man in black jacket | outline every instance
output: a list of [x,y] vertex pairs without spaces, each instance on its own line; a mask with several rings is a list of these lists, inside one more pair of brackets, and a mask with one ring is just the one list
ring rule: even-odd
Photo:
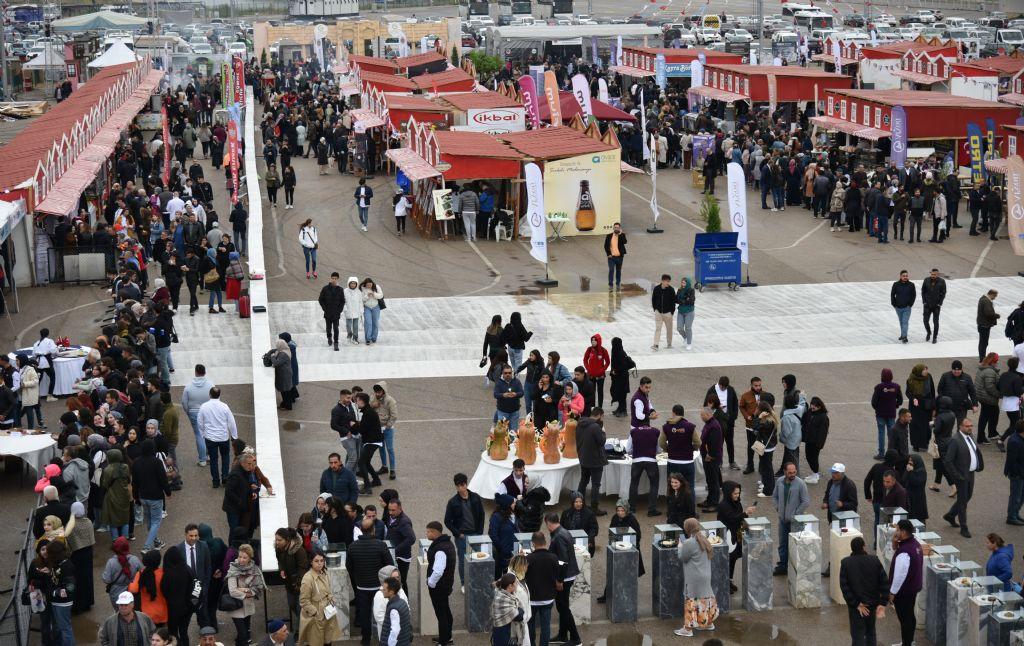
[[464,557],[467,546],[467,537],[483,535],[485,515],[481,497],[468,489],[468,477],[461,472],[454,475],[454,482],[457,492],[447,502],[443,525],[447,527],[455,541],[460,579],[464,585]]
[[964,419],[968,409],[977,410],[978,402],[975,388],[972,378],[964,372],[961,360],[954,360],[951,365],[951,370],[942,375],[938,383],[936,393],[937,397],[948,396],[952,402],[951,410],[955,413],[958,422]]
[[131,466],[132,488],[135,503],[143,506],[146,512],[148,532],[143,551],[161,547],[162,544],[157,537],[164,510],[165,497],[170,497],[172,493],[162,461],[156,457],[154,441],[147,438],[141,444],[142,455],[134,460]]
[[340,276],[339,272],[332,272],[329,283],[322,288],[318,300],[326,323],[327,343],[328,347],[333,345],[334,351],[339,351],[339,321],[345,305],[344,289],[339,284]]
[[224,496],[221,509],[226,513],[230,535],[236,527],[243,526],[247,533],[247,539],[251,534],[252,528],[248,518],[253,492],[250,483],[250,474],[254,471],[256,463],[255,455],[243,453],[225,481],[224,486]]
[[959,526],[961,535],[971,539],[967,524],[967,506],[973,494],[976,472],[981,472],[984,468],[983,456],[973,437],[973,422],[969,419],[965,419],[961,422],[959,432],[955,433],[947,446],[943,460],[943,465],[947,475],[956,487],[956,500],[948,512],[942,517],[954,527]]
[[573,584],[580,571],[576,559],[573,539],[567,530],[561,526],[559,516],[555,513],[548,513],[545,517],[545,524],[551,538],[551,549],[562,565],[561,587],[556,586],[555,606],[559,614],[559,625],[557,635],[550,641],[561,642],[577,646],[582,643],[578,631],[569,603],[570,593]]
[[331,428],[338,433],[342,444],[346,451],[345,466],[354,473],[357,471],[361,440],[357,433],[359,429],[355,406],[352,400],[352,391],[342,388],[339,392],[339,402],[331,411]]
[[[921,295],[923,307],[923,319],[926,332],[926,341],[931,340],[933,344],[937,342],[939,327],[939,319],[941,307],[946,296],[946,284],[944,279],[940,277],[938,269],[932,267],[929,277],[924,280],[921,287]],[[934,331],[930,324],[930,320],[934,323]]]
[[851,555],[842,559],[839,573],[841,590],[848,609],[852,644],[876,644],[875,618],[884,618],[888,597],[889,582],[885,571],[877,556],[866,552],[864,538],[856,537],[851,542]]
[[652,307],[655,318],[655,330],[652,350],[658,350],[662,327],[666,332],[667,348],[672,348],[673,330],[673,323],[676,301],[676,293],[671,284],[671,276],[663,273],[660,284],[652,288]]
[[401,575],[403,589],[408,595],[407,582],[407,577],[412,557],[412,550],[416,543],[416,538],[411,519],[404,513],[401,501],[395,497],[388,504],[388,513],[385,522],[385,533],[386,539],[390,540],[395,551],[396,565]]
[[609,290],[613,289],[613,280],[615,289],[621,289],[621,277],[623,260],[627,252],[626,248],[627,242],[626,236],[622,230],[620,223],[616,222],[613,226],[613,232],[607,234],[604,243],[604,250],[607,256],[608,270],[608,282]]
[[608,464],[607,455],[605,451],[606,434],[603,428],[603,409],[595,407],[590,411],[590,416],[581,418],[577,426],[575,442],[581,470],[581,476],[577,490],[586,497],[587,485],[591,485],[590,507],[596,516],[605,516],[607,512],[598,508],[600,486],[603,475],[603,468]]
[[891,305],[896,311],[900,326],[900,336],[897,340],[908,343],[908,328],[912,307],[916,300],[916,289],[914,284],[910,282],[908,270],[901,270],[899,280],[893,283],[890,296]]
[[1004,474],[1010,481],[1010,491],[1006,523],[1010,525],[1019,526],[1024,525],[1024,519],[1019,518],[1021,506],[1024,501],[1024,423],[1018,422],[1014,428],[1014,432],[1005,444],[1006,456],[1004,467]]
[[439,646],[445,646],[452,643],[453,616],[450,608],[449,599],[453,589],[456,554],[456,548],[449,535],[442,533],[442,526],[440,522],[432,521],[426,526],[426,536],[431,542],[427,555],[427,583],[429,596],[438,622],[438,637],[435,643]]
[[831,477],[826,486],[821,508],[828,510],[828,520],[831,524],[833,513],[840,511],[857,511],[858,502],[857,491],[855,483],[845,475],[846,467],[841,463],[834,463],[831,468]]
[[392,557],[384,542],[376,537],[373,519],[364,518],[360,526],[362,534],[348,548],[346,555],[346,567],[351,578],[356,600],[356,623],[361,629],[361,645],[367,646],[371,645],[373,600],[376,592],[380,587],[378,572],[384,565],[393,565]]
[[739,402],[737,394],[728,377],[723,375],[719,379],[716,385],[709,387],[705,397],[709,398],[713,393],[717,396],[723,412],[727,415],[727,423],[722,426],[724,442],[728,455],[730,467],[734,471],[740,469],[735,461],[734,452],[734,432],[735,424],[739,414]]
[[976,321],[979,334],[979,345],[978,349],[979,357],[979,362],[983,360],[987,352],[991,328],[996,325],[1001,315],[995,312],[993,302],[998,295],[998,291],[994,289],[990,289],[987,293],[980,298],[978,304]]
[[[528,623],[531,644],[549,644],[552,605],[559,590],[564,588],[562,571],[558,556],[547,548],[547,537],[540,531],[534,533],[531,541],[532,551],[527,558],[528,565],[525,582],[529,590],[532,616]],[[539,624],[540,633],[538,642],[537,628]]]

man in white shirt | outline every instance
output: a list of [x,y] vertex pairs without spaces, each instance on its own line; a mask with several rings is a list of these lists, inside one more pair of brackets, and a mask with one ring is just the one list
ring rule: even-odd
[[199,427],[209,455],[211,473],[214,488],[219,488],[221,482],[227,479],[230,465],[230,440],[238,438],[237,427],[233,414],[229,407],[220,400],[221,390],[215,386],[210,389],[210,400],[204,403],[199,409],[198,418]]
[[58,348],[56,344],[49,336],[49,328],[42,328],[40,331],[40,340],[35,343],[32,348],[32,354],[36,357],[39,373],[49,376],[49,389],[47,399],[48,402],[53,402],[58,400],[54,397],[55,373],[52,363],[58,352]]
[[943,461],[945,472],[956,488],[956,500],[948,512],[942,517],[954,527],[960,527],[961,536],[971,538],[967,523],[967,505],[973,494],[975,473],[983,470],[984,466],[983,456],[979,450],[973,436],[973,421],[965,418],[961,423],[959,432],[954,434],[948,444]]
[[438,622],[438,632],[437,645],[442,646],[452,643],[453,616],[450,607],[449,598],[453,590],[454,574],[457,561],[456,548],[450,536],[443,533],[442,524],[437,521],[431,521],[426,527],[426,536],[431,542],[427,555],[429,572],[427,583],[430,600]]
[[173,221],[179,212],[185,208],[185,202],[180,198],[179,193],[175,191],[171,200],[167,204],[166,208],[169,219]]

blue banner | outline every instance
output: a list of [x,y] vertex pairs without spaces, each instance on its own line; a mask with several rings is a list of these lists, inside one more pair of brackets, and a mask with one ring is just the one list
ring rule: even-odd
[[691,75],[691,63],[666,63],[665,68],[665,73],[668,78],[689,78]]
[[891,111],[891,162],[899,168],[904,168],[907,157],[907,120],[905,110],[902,106],[894,106]]
[[[985,159],[993,159],[996,157],[995,138],[995,134],[996,126],[993,118],[990,117],[985,120],[986,130],[986,142]],[[988,173],[986,168],[985,171],[985,175],[987,178]]]
[[967,123],[967,137],[970,156],[972,183],[976,184],[980,182],[984,179],[984,169],[982,147],[982,133],[980,127],[972,122]]
[[655,77],[656,83],[663,91],[666,89],[667,85],[666,58],[664,54],[657,54],[655,62]]
[[592,61],[596,68],[599,69],[602,67],[602,62],[598,54],[598,46],[596,37],[591,37],[591,45]]

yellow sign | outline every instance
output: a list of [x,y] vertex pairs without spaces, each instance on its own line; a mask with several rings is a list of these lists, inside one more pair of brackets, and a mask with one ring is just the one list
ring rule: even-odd
[[548,220],[568,220],[561,230],[561,235],[603,235],[612,231],[613,224],[620,220],[621,203],[620,198],[620,150],[615,150],[583,155],[546,163],[544,170],[544,204]]

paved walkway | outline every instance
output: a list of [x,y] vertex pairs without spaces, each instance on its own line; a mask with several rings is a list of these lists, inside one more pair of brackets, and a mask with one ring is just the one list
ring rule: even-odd
[[[890,282],[765,286],[732,292],[711,288],[698,296],[694,351],[686,351],[677,333],[672,349],[651,350],[653,323],[647,291],[613,295],[603,291],[577,294],[553,294],[545,298],[498,296],[389,299],[382,315],[379,344],[371,347],[342,344],[339,353],[328,350],[320,310],[316,301],[276,302],[269,306],[272,332],[290,331],[299,348],[300,375],[303,382],[395,378],[475,376],[481,374],[479,366],[484,331],[494,313],[507,320],[512,311],[520,311],[526,327],[536,333],[528,348],[557,349],[570,367],[578,364],[592,333],[599,332],[608,346],[612,337],[623,337],[627,351],[644,370],[734,365],[839,362],[973,356],[977,349],[976,310],[978,298],[991,287],[1000,291],[995,307],[1005,318],[1024,297],[1024,281],[1016,277],[948,280],[948,296],[942,312],[939,344],[924,343],[920,304],[911,316],[911,344],[897,344],[898,322],[889,302]],[[210,325],[210,315],[202,311],[178,321],[183,343],[175,347],[175,361],[181,367],[174,383],[187,383],[190,362],[203,361],[217,365],[221,383],[244,383],[251,379],[245,323],[232,314],[216,315],[217,325]],[[993,330],[991,349],[1005,355],[1011,349],[1002,334],[1002,322]]]

